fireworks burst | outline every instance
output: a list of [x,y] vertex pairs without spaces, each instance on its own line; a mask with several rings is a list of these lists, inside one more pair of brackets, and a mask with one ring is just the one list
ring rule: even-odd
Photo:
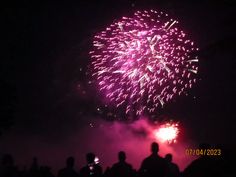
[[181,95],[196,82],[195,76],[198,70],[198,66],[196,65],[198,61],[197,57],[192,57],[190,54],[199,49],[194,46],[194,42],[188,38],[183,31],[179,29],[178,21],[169,18],[167,14],[153,10],[148,11],[136,11],[132,17],[124,17],[120,20],[113,23],[104,30],[94,36],[93,44],[94,48],[90,53],[92,60],[92,75],[98,85],[99,90],[104,94],[106,99],[118,107],[123,105],[127,114],[133,112],[137,115],[141,115],[145,111],[151,113],[155,111],[159,106],[163,107],[163,105],[171,100],[177,95]]
[[168,123],[162,126],[157,130],[154,133],[156,138],[161,142],[175,143],[176,141],[177,136],[179,132],[178,125],[177,123],[171,124],[172,123]]

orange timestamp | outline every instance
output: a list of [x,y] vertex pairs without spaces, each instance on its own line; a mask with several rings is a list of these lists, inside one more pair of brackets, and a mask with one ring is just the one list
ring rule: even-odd
[[185,150],[185,154],[189,156],[221,156],[222,154],[221,149],[196,149],[188,148]]

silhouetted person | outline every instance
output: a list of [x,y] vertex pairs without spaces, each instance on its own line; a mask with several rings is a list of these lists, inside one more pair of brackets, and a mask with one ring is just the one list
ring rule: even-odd
[[38,161],[36,157],[35,158],[34,156],[33,161],[30,168],[29,172],[29,176],[32,177],[39,177],[39,168]]
[[110,176],[111,172],[111,168],[109,167],[108,166],[104,172],[103,177],[111,177],[111,174]]
[[14,162],[13,157],[9,154],[5,154],[2,159],[1,167],[0,172],[0,177],[18,177],[18,171],[16,167],[14,166]]
[[[184,177],[213,177],[220,176],[220,174],[216,171],[220,170],[216,168],[214,157],[205,155],[201,155],[199,158],[193,161],[192,162],[184,171],[183,174]],[[206,144],[200,144],[199,147],[199,149],[203,149],[203,151],[209,149],[210,149],[210,145]]]
[[74,170],[74,163],[75,161],[73,157],[68,157],[66,161],[66,168],[60,170],[58,174],[58,177],[77,177],[79,176],[77,172]]
[[166,154],[165,157],[166,162],[167,160],[168,166],[167,177],[179,177],[180,175],[179,166],[178,168],[177,164],[173,163],[172,160],[172,154]]
[[139,171],[139,174],[143,177],[165,177],[167,174],[168,166],[167,162],[163,158],[158,155],[159,147],[159,145],[155,142],[154,141],[151,145],[151,150],[152,154],[148,157],[144,159],[141,165],[141,167]]
[[88,176],[95,177],[101,177],[102,175],[102,169],[100,165],[95,163],[95,154],[91,153],[89,153],[86,155],[87,165],[80,170],[80,176],[83,177],[90,177]]
[[18,170],[18,176],[21,177],[29,177],[28,173],[27,168],[25,165],[22,170]]
[[110,172],[110,176],[113,177],[131,177],[135,174],[134,173],[132,166],[126,162],[126,156],[125,152],[121,151],[118,154],[118,158],[119,162],[115,163],[112,167]]
[[47,166],[41,166],[39,172],[40,175],[38,176],[43,177],[54,177],[54,176],[51,172],[51,168]]

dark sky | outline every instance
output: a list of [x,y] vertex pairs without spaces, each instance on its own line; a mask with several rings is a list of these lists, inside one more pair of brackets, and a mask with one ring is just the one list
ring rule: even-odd
[[7,101],[2,101],[4,105],[10,105],[14,111],[14,115],[9,118],[14,123],[10,129],[4,130],[2,136],[6,136],[10,132],[16,132],[24,134],[32,134],[52,137],[56,140],[69,135],[78,128],[77,124],[87,117],[100,117],[97,108],[100,103],[93,89],[88,87],[86,74],[89,61],[88,52],[91,46],[93,35],[114,20],[126,15],[132,14],[137,9],[161,9],[180,21],[184,29],[199,46],[200,71],[198,77],[199,81],[186,97],[182,96],[161,110],[159,114],[168,116],[181,122],[185,129],[186,136],[190,137],[197,141],[203,141],[211,143],[233,144],[236,140],[232,135],[235,134],[235,73],[235,66],[236,62],[235,55],[235,33],[236,29],[235,22],[235,7],[232,0],[212,1],[172,1],[138,0],[120,1],[105,0],[95,1],[89,0],[85,2],[40,2],[23,1],[19,2],[9,1],[7,5],[2,6],[1,15],[2,42],[1,61],[1,84],[3,88],[1,94]]

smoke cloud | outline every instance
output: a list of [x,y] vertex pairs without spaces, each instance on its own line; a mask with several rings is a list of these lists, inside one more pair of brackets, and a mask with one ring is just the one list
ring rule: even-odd
[[60,140],[55,142],[49,138],[30,135],[19,134],[17,135],[13,134],[3,138],[0,144],[1,148],[0,153],[10,153],[16,158],[16,164],[19,164],[21,170],[24,166],[29,167],[33,156],[39,157],[38,158],[40,165],[49,165],[55,174],[58,169],[65,167],[65,159],[69,156],[74,156],[76,159],[76,168],[77,170],[86,164],[85,158],[85,154],[89,152],[94,152],[98,158],[104,170],[113,164],[117,161],[117,153],[122,150],[126,152],[127,158],[127,162],[131,163],[135,169],[139,169],[142,160],[150,154],[150,144],[154,141],[158,142],[160,147],[159,155],[163,156],[168,153],[173,154],[173,161],[178,164],[181,170],[182,170],[192,161],[194,157],[187,156],[185,153],[185,148],[193,147],[190,143],[177,141],[175,144],[162,143],[157,140],[154,135],[154,131],[158,128],[158,125],[154,124],[144,118],[131,123],[117,122],[110,122],[100,119],[87,119],[78,130],[70,133],[70,136],[61,138]]

